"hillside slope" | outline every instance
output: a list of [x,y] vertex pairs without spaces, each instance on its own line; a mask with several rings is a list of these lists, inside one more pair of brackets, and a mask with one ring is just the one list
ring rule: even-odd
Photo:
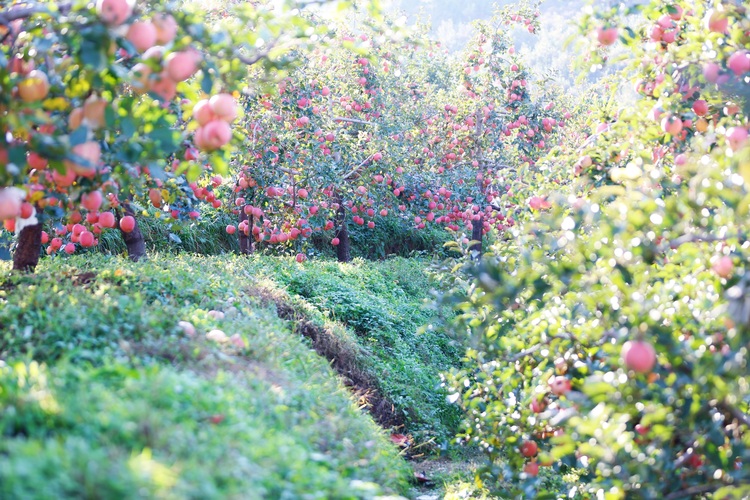
[[[311,349],[315,343],[296,334],[303,319],[353,353],[352,361],[391,405],[403,432],[424,439],[448,437],[458,417],[436,388],[438,371],[458,362],[457,349],[433,328],[420,343],[418,323],[430,317],[417,306],[427,293],[426,278],[419,278],[422,263],[398,260],[364,266],[326,263],[299,265],[290,259],[222,257],[158,256],[139,264],[94,253],[69,259],[44,259],[36,275],[8,277],[4,267],[0,284],[0,498],[365,498],[405,492],[410,470],[387,435],[357,404],[368,405],[368,393],[356,401],[326,360]],[[267,297],[283,298],[296,317],[279,318],[279,303],[269,304]],[[196,328],[194,336],[177,325],[186,320]]]
[[[563,48],[570,36],[576,33],[574,22],[580,15],[583,8],[590,3],[586,0],[544,0],[539,7],[541,29],[537,35],[531,35],[520,29],[513,29],[513,36],[519,51],[525,60],[538,76],[554,73],[559,84],[565,88],[570,89],[575,87],[575,72],[571,71],[574,50]],[[511,6],[518,3],[510,0],[473,0],[458,2],[451,0],[391,0],[385,3],[389,12],[406,14],[410,21],[429,22],[432,28],[431,35],[451,52],[459,52],[463,50],[473,34],[472,22],[479,20],[490,20],[495,6],[500,7]]]

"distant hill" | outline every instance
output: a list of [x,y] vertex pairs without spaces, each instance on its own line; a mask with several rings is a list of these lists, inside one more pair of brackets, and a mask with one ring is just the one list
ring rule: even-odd
[[[588,2],[584,0],[546,0],[540,6],[542,28],[539,35],[534,36],[518,29],[514,34],[518,49],[527,59],[538,74],[545,74],[552,70],[558,74],[558,80],[565,88],[574,85],[572,74],[569,67],[572,60],[572,48],[567,51],[563,49],[564,43],[576,30],[572,25]],[[508,0],[498,2],[490,0],[391,0],[385,3],[392,13],[402,12],[413,22],[418,20],[431,23],[433,35],[449,50],[455,52],[462,50],[472,35],[471,24],[474,20],[491,18],[495,5],[500,7],[516,3]]]

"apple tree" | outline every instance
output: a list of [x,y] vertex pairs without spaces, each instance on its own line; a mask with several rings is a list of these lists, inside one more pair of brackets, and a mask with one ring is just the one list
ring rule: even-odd
[[251,252],[251,243],[292,247],[298,250],[300,259],[305,259],[303,241],[316,233],[328,233],[341,261],[351,260],[348,225],[355,224],[372,229],[382,218],[398,216],[394,210],[401,188],[399,179],[404,170],[411,168],[411,151],[403,146],[404,132],[410,124],[413,95],[408,83],[415,70],[414,58],[426,57],[426,51],[409,39],[387,38],[370,29],[353,32],[340,25],[331,36],[321,41],[321,48],[313,53],[308,63],[295,69],[270,92],[260,93],[245,101],[245,122],[246,146],[235,158],[237,173],[231,202],[239,216],[239,225],[226,228],[230,233],[238,232],[243,252]]
[[[455,75],[456,85],[443,101],[432,102],[434,107],[425,109],[423,123],[413,134],[421,143],[416,151],[424,171],[432,173],[430,192],[418,193],[424,202],[416,216],[417,220],[435,220],[453,231],[459,231],[463,225],[474,244],[471,249],[481,252],[483,236],[493,228],[502,231],[514,225],[516,212],[523,209],[519,204],[519,192],[510,191],[511,181],[522,171],[538,172],[537,161],[553,144],[566,119],[562,101],[553,86],[543,79],[532,90],[531,75],[513,44],[511,34],[519,25],[533,34],[539,30],[538,11],[528,4],[497,10],[490,21],[476,23],[474,35],[461,59]],[[541,208],[548,204],[542,197],[537,195],[535,203]]]
[[[175,2],[135,2],[131,0],[99,0],[95,5],[85,2],[28,2],[14,5],[0,13],[0,129],[4,133],[0,139],[0,216],[6,229],[17,233],[14,269],[33,269],[38,261],[41,244],[47,244],[47,254],[95,246],[99,232],[119,226],[132,257],[137,259],[145,253],[130,202],[134,197],[145,200],[176,218],[197,217],[193,204],[198,200],[188,183],[197,179],[208,164],[218,174],[226,173],[232,143],[241,139],[233,127],[238,114],[236,99],[247,86],[259,85],[267,73],[290,64],[289,54],[318,32],[295,2],[284,2],[282,6],[235,2],[218,12],[206,13]],[[42,231],[44,221],[55,222],[52,235]],[[248,67],[260,67],[251,73],[256,79],[250,81]]]
[[[747,357],[750,314],[748,307],[748,212],[750,208],[750,143],[748,139],[748,93],[750,78],[750,23],[746,6],[738,2],[651,2],[631,7],[597,8],[582,19],[581,29],[592,49],[587,64],[603,64],[619,53],[625,66],[617,75],[623,86],[610,88],[622,105],[592,110],[589,140],[562,145],[541,162],[566,181],[555,188],[548,211],[526,213],[508,239],[498,242],[482,263],[465,267],[475,279],[451,299],[461,315],[456,330],[470,339],[466,368],[445,379],[467,419],[462,439],[480,445],[489,459],[479,476],[486,485],[510,495],[530,497],[561,493],[549,477],[575,474],[576,484],[563,485],[564,491],[600,498],[743,498],[748,495],[750,403]],[[629,103],[625,85],[640,94]]]

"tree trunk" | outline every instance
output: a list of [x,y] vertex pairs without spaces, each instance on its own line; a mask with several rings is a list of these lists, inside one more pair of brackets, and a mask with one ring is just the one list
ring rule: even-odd
[[337,256],[339,262],[351,262],[350,242],[347,224],[345,207],[344,207],[340,197],[336,196],[336,200],[339,205],[339,208],[337,214],[337,224],[339,228],[335,236],[335,237],[339,239],[339,244],[336,248]]
[[249,233],[247,236],[243,231],[238,231],[239,239],[240,253],[244,255],[248,255],[253,253],[252,230],[254,217],[249,217],[244,211],[244,209],[240,209],[239,222],[248,221]]
[[[133,262],[137,262],[142,259],[146,258],[146,247],[144,238],[139,226],[137,219],[131,205],[127,202],[122,204],[124,215],[129,215],[134,217],[135,221],[134,229],[128,233],[121,230],[121,234],[127,248],[128,256]],[[119,219],[118,221],[118,228],[119,226]]]
[[33,273],[39,261],[42,245],[41,241],[42,231],[42,222],[34,225],[24,227],[20,233],[13,258],[13,270]]
[[469,247],[470,253],[477,253],[474,257],[478,261],[482,253],[483,232],[484,218],[481,214],[478,220],[473,221],[472,226],[472,240],[476,242]]

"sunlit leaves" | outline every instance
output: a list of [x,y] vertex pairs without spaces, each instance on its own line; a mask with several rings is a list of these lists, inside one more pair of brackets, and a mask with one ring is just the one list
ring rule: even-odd
[[[591,91],[590,118],[579,123],[585,134],[573,135],[544,162],[551,171],[568,171],[549,212],[536,213],[509,238],[498,243],[480,267],[466,266],[476,279],[476,288],[462,286],[458,332],[472,332],[472,352],[467,369],[450,379],[468,418],[464,439],[497,447],[521,434],[533,436],[561,462],[552,465],[561,471],[572,465],[589,469],[589,492],[608,491],[614,499],[635,495],[678,498],[695,488],[713,489],[746,481],[748,453],[747,278],[748,190],[746,178],[748,144],[732,144],[726,130],[748,125],[741,95],[747,95],[747,83],[727,72],[727,56],[739,49],[747,49],[747,39],[736,36],[737,28],[748,29],[741,11],[730,11],[732,29],[726,34],[706,30],[703,5],[653,2],[640,7],[638,17],[618,8],[590,10],[583,16],[581,32],[596,44],[597,28],[618,25],[623,29],[614,56],[627,63],[617,82],[610,78]],[[620,358],[623,342],[642,339],[656,349],[657,365],[651,374],[630,372]],[[680,29],[675,41],[650,42],[645,28],[657,22],[665,29]],[[490,455],[491,460],[507,454],[507,462],[520,473],[520,463],[512,445]],[[603,63],[609,49],[598,47],[584,66]],[[634,80],[639,98],[622,102],[628,79]],[[569,380],[573,389],[549,385],[552,375]],[[495,486],[515,495],[520,492],[500,481]],[[699,98],[709,103],[709,112],[693,105]],[[712,81],[713,65],[717,64],[721,82]],[[491,384],[485,377],[489,366],[497,376]],[[722,259],[729,259],[730,267],[714,267]],[[536,189],[544,179],[534,178]]]

